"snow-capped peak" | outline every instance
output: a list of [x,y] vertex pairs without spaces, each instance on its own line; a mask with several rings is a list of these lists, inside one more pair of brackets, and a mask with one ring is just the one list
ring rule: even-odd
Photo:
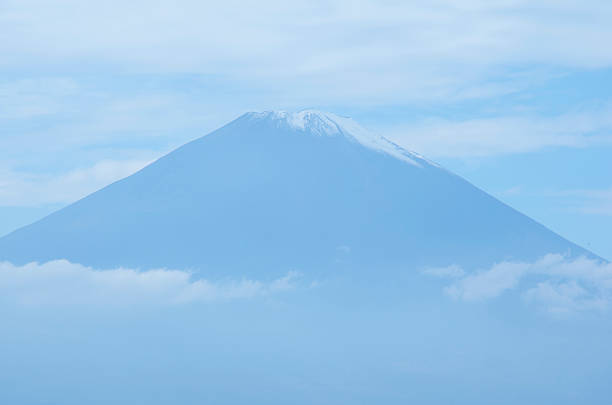
[[255,112],[247,113],[246,118],[253,120],[270,120],[277,126],[285,127],[319,136],[344,136],[369,148],[392,156],[406,162],[420,167],[422,162],[428,162],[421,156],[405,149],[384,137],[366,130],[349,117],[343,117],[332,113],[315,110],[303,110],[298,112],[276,111]]

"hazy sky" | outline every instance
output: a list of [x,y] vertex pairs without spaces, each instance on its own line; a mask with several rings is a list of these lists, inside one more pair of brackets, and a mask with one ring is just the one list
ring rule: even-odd
[[0,234],[5,234],[130,173],[186,141],[201,136],[245,112],[255,110],[316,108],[350,116],[365,126],[431,158],[557,232],[607,258],[612,258],[612,55],[607,44],[612,43],[612,3],[605,1],[473,1],[316,1],[295,3],[284,1],[226,1],[215,5],[199,1],[107,1],[103,2],[4,0],[0,4]]

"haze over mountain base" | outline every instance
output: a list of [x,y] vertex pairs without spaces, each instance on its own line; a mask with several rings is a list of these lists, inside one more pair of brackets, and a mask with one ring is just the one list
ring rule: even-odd
[[408,283],[387,283],[387,288],[357,289],[348,278],[311,285],[310,280],[295,280],[292,288],[264,295],[169,304],[162,299],[144,300],[141,292],[134,301],[123,302],[111,294],[107,301],[83,298],[77,303],[5,303],[0,306],[4,326],[0,344],[3,365],[0,369],[0,402],[10,404],[198,404],[205,403],[228,404],[262,403],[271,404],[367,404],[374,403],[397,404],[413,403],[426,404],[607,404],[611,393],[609,382],[612,355],[609,343],[612,332],[608,316],[599,312],[573,315],[562,319],[552,318],[513,294],[482,302],[460,302],[442,293],[443,282],[424,276],[418,290]]

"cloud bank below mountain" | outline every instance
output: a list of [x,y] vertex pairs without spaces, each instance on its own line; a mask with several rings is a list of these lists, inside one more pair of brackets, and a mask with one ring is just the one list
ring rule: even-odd
[[20,267],[7,262],[0,262],[0,302],[30,307],[75,305],[112,307],[157,306],[177,305],[196,302],[227,301],[260,297],[295,288],[300,275],[294,270],[279,278],[267,281],[245,279],[214,281],[196,278],[192,272],[178,270],[158,269],[143,271],[126,268],[98,270],[64,260],[56,260],[40,264],[33,262]]
[[533,262],[505,261],[494,264],[490,268],[470,273],[457,266],[427,269],[424,273],[432,276],[453,279],[452,283],[444,288],[444,292],[454,299],[462,301],[483,301],[497,298],[513,290],[518,290],[527,303],[536,305],[548,312],[558,315],[592,310],[607,311],[612,303],[612,264],[583,257],[569,259],[559,254],[548,254]]

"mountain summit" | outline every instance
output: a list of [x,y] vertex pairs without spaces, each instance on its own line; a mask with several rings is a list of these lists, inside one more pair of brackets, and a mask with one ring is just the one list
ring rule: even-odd
[[398,145],[383,137],[366,130],[350,118],[315,110],[303,110],[295,113],[283,111],[268,111],[260,113],[252,112],[245,114],[244,118],[254,121],[266,121],[279,128],[300,131],[308,134],[322,136],[343,136],[364,146],[390,155],[418,166],[420,161],[424,161],[423,157],[413,152],[408,151]]
[[548,253],[586,255],[590,253],[566,240],[451,173],[382,137],[369,133],[350,119],[318,111],[306,110],[297,113],[279,112],[248,113],[209,134],[184,145],[136,173],[104,188],[35,223],[20,229],[0,239],[0,259],[19,263],[65,259],[94,267],[187,268],[199,271],[208,277],[247,276],[258,277],[294,269],[307,273],[346,271],[357,274],[416,271],[425,266],[461,265],[465,267],[485,266],[506,259],[531,260]]

